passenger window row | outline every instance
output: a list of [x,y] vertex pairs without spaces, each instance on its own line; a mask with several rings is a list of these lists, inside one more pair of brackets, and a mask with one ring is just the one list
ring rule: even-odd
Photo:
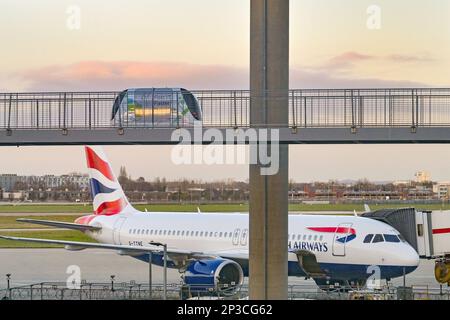
[[368,234],[365,238],[363,242],[366,243],[376,243],[385,242],[398,243],[405,240],[399,235],[389,234]]
[[323,239],[323,235],[309,235],[303,234],[305,235],[299,234],[288,234],[288,240],[289,240],[296,241],[294,240],[301,241],[299,240],[307,241],[305,240],[312,241],[322,241]]
[[173,230],[167,230],[145,229],[129,229],[129,234],[138,235],[143,235],[166,236],[199,237],[232,238],[233,234],[232,232],[228,232],[198,231]]
[[[234,233],[230,232],[223,232],[201,231],[193,231],[177,230],[143,229],[129,229],[129,234],[138,235],[146,235],[163,236],[202,237],[207,237],[232,238]],[[288,239],[300,241],[300,240],[307,241],[322,241],[324,236],[322,235],[316,235],[288,234]]]

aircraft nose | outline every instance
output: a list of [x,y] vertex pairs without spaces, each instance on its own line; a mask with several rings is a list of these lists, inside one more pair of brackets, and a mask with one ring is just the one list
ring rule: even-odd
[[401,260],[402,265],[409,267],[417,267],[419,264],[420,259],[418,254],[414,248],[413,248],[409,245],[405,245],[404,249],[399,257]]

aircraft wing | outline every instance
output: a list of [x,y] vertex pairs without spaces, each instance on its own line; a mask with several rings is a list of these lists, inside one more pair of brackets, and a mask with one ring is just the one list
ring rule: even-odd
[[231,249],[229,250],[225,250],[215,251],[214,254],[218,257],[225,259],[233,260],[244,268],[248,268],[249,266],[249,254],[248,250],[240,249]]
[[230,250],[225,250],[215,251],[214,254],[223,258],[233,260],[248,260],[248,250],[238,249],[232,249]]
[[[64,245],[66,249],[74,251],[92,248],[116,250],[120,255],[129,255],[133,256],[151,253],[162,253],[163,251],[162,247],[153,245],[148,247],[140,246],[118,245],[112,244],[96,243],[72,241],[31,238],[4,236],[0,235],[0,239],[29,242],[40,243],[55,244]],[[167,248],[167,254],[170,259],[173,260],[192,259],[213,259],[218,257],[200,252],[196,252],[171,248]]]
[[75,223],[62,222],[45,220],[38,220],[32,219],[20,218],[16,221],[22,222],[42,225],[60,228],[71,229],[81,231],[97,231],[101,229],[101,227],[92,226],[79,224]]

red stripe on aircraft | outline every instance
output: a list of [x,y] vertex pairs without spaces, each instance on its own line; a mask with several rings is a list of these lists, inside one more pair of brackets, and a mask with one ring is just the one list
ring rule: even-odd
[[337,233],[346,234],[348,233],[352,234],[356,234],[356,230],[352,228],[344,227],[308,227],[307,229],[318,232],[329,233]]
[[441,234],[450,233],[450,228],[443,228],[441,229],[433,229],[432,232],[434,234]]
[[108,163],[104,161],[90,148],[86,146],[85,148],[86,152],[86,156],[87,164],[88,168],[96,169],[100,172],[107,178],[111,181],[115,182],[114,176]]

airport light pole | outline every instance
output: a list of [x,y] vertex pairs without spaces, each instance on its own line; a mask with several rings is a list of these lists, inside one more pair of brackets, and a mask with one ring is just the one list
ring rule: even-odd
[[166,300],[167,300],[167,244],[151,241],[149,244],[156,246],[162,246],[163,248],[163,299]]
[[406,285],[406,270],[404,266],[403,268],[403,286],[405,289]]
[[11,292],[10,283],[11,274],[6,274],[7,280],[7,287],[8,297],[10,301],[12,296]]
[[115,275],[112,275],[110,276],[111,280],[111,291],[114,292],[114,281]]
[[149,296],[151,300],[152,298],[152,252],[150,251],[148,255],[149,255]]
[[10,288],[10,280],[11,274],[6,274],[7,282],[7,289],[9,292]]

